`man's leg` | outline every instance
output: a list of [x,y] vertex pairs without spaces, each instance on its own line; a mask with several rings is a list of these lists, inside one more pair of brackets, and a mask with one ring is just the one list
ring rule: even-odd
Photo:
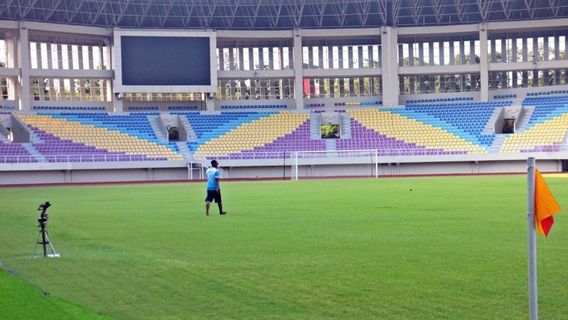
[[226,213],[222,208],[222,203],[221,194],[220,189],[218,192],[217,190],[216,201],[218,205],[219,210],[219,214],[222,215],[226,214]]
[[205,203],[206,210],[206,214],[207,216],[209,215],[209,211],[210,205],[211,202],[207,201]]
[[222,208],[222,203],[220,202],[218,202],[219,212],[220,215],[222,215],[226,214],[225,210],[224,212]]

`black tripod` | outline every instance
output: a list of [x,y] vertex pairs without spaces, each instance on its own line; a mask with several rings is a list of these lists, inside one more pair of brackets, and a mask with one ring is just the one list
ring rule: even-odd
[[46,258],[48,257],[53,258],[61,256],[55,251],[55,249],[50,241],[49,236],[47,229],[48,216],[46,210],[52,205],[48,202],[44,202],[46,203],[39,205],[38,211],[41,210],[40,217],[38,221],[40,229],[39,233],[34,249],[33,253],[32,258],[38,257],[40,255],[36,255],[38,244],[41,244],[43,248],[43,257]]

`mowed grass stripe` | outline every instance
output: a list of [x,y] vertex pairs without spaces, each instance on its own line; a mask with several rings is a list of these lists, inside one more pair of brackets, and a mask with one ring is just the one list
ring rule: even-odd
[[[218,216],[216,206],[212,207],[213,216],[205,217],[203,201],[205,193],[203,184],[172,184],[7,188],[0,193],[0,259],[22,278],[52,295],[118,319],[302,318],[467,319],[526,319],[528,311],[526,241],[526,176],[496,176],[492,177],[458,177],[252,182],[224,182],[222,187],[227,216]],[[558,215],[549,239],[539,238],[539,289],[541,317],[548,319],[562,319],[568,312],[568,289],[559,284],[567,283],[568,220],[563,213]],[[49,229],[54,245],[64,257],[53,260],[30,260],[37,229],[35,224],[37,204],[51,201]],[[563,208],[568,208],[568,180],[548,178],[549,185]]]
[[13,319],[17,319],[70,320],[74,319],[89,320],[101,320],[110,318],[100,316],[90,311],[61,299],[49,297],[38,290],[21,279],[11,276],[4,270],[0,268],[0,318],[6,320]]

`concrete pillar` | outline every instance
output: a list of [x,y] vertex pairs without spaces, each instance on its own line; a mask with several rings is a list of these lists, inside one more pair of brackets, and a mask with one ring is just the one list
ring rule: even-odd
[[[270,70],[274,70],[274,47],[269,47],[268,50],[269,68]],[[234,68],[234,64],[233,62],[233,66]]]
[[455,58],[454,41],[449,41],[449,64],[451,65],[456,65]]
[[[333,53],[332,46],[328,46],[328,63],[329,69],[333,69]],[[331,92],[333,92],[332,89]]]
[[[319,69],[324,69],[324,59],[323,46],[319,46],[321,47],[318,47],[318,63]],[[320,82],[323,83],[323,81]]]
[[[489,101],[489,87],[488,56],[488,37],[487,26],[484,24],[480,24],[479,27],[480,51],[480,101]],[[494,47],[492,45],[492,50]]]
[[82,45],[78,45],[78,68],[76,69],[80,70],[84,70],[83,55],[83,47]]
[[229,66],[229,70],[234,70],[235,64],[235,59],[234,55],[233,48],[229,48],[228,51]]
[[495,39],[491,39],[490,41],[491,45],[490,52],[491,50],[490,63],[497,62],[496,45],[496,41]]
[[[99,54],[99,58],[97,62],[100,65],[101,69],[104,69],[104,63],[103,52],[103,48],[100,44],[98,47]],[[62,53],[61,46],[59,46],[60,56],[59,54],[60,64],[60,68],[63,68],[61,67],[62,63]]]
[[465,64],[465,45],[464,41],[460,40],[459,42],[460,50],[459,63],[461,64]]
[[399,66],[404,66],[404,51],[402,46],[400,45],[399,44],[398,50],[399,62]]
[[[17,38],[13,33],[8,33],[6,38],[7,64],[7,68],[17,68],[18,64],[17,53]],[[18,84],[17,77],[11,77],[7,79],[8,81],[8,100],[16,100],[17,94],[17,88]]]
[[338,59],[339,69],[344,69],[343,54],[343,46],[338,46]]
[[418,47],[419,51],[419,65],[422,66],[424,65],[424,43],[420,42]]
[[[539,56],[538,41],[538,37],[534,37],[533,40],[533,61],[531,62],[535,63],[539,60]],[[533,81],[536,82],[538,81]],[[535,78],[536,80],[536,77]]]
[[[103,68],[104,70],[108,70],[112,69],[112,60],[111,62],[112,56],[112,46],[109,40],[105,38],[104,42],[104,46],[101,50],[101,54],[103,63]],[[104,55],[104,48],[106,48],[107,53],[106,58]],[[66,47],[69,49],[69,46]]]
[[287,53],[288,51],[288,57],[289,69],[294,69],[293,65],[294,57],[294,51],[293,47],[289,47]]
[[18,67],[20,70],[19,84],[16,88],[19,107],[20,111],[31,111],[30,90],[30,63],[29,40],[29,34],[25,22],[20,22],[17,46],[17,57]]
[[336,81],[335,78],[330,78],[329,81],[330,85],[330,89],[329,96],[333,98],[334,96],[335,98],[335,85]]
[[[243,48],[238,48],[238,70],[244,70],[244,63],[243,52]],[[281,62],[282,64],[282,60],[280,60]]]
[[555,60],[559,60],[560,55],[559,44],[559,36],[555,35],[554,38],[554,58]]
[[517,41],[514,37],[511,41],[512,45],[511,46],[512,58],[512,62],[517,62]]
[[264,61],[264,48],[260,47],[258,51],[259,55],[259,70],[264,70],[265,66]]
[[434,53],[434,49],[433,42],[429,42],[429,65],[435,65]]
[[472,64],[476,64],[475,51],[475,41],[471,40],[473,41],[469,41],[470,47],[470,59],[469,63]]
[[409,66],[414,66],[414,43],[409,43],[409,51],[408,49],[409,55]]
[[383,48],[381,58],[382,62],[382,66],[383,100],[383,106],[395,106],[399,104],[398,66],[397,61],[397,29],[390,27],[383,27],[381,30],[381,47]]
[[358,46],[358,68],[363,68],[363,46]]
[[527,62],[528,60],[527,40],[527,39],[528,38],[522,38],[521,58],[521,62]]
[[123,102],[124,102],[122,95],[118,96],[120,97],[115,96],[113,100],[113,104],[114,112],[124,112],[124,106]]
[[205,93],[206,111],[211,112],[215,111],[215,100],[212,98],[208,97],[207,93],[206,95]]
[[546,35],[543,40],[543,61],[548,61],[549,59],[549,43],[548,38]]
[[15,34],[9,33],[6,39],[7,63],[7,67],[10,68],[16,68],[18,67],[17,48],[17,37]]
[[224,55],[223,48],[218,48],[218,53],[219,51],[218,57],[219,69],[220,71],[224,71],[225,69]]
[[89,65],[88,69],[95,70],[94,55],[94,51],[93,53],[94,47],[90,45],[88,47],[88,60]]
[[298,110],[304,110],[303,85],[303,74],[302,43],[302,39],[301,30],[295,29],[293,37],[293,57],[294,79],[294,92],[296,108]]
[[439,43],[439,51],[440,61],[440,65],[445,65],[446,63],[444,55],[444,42],[442,41],[440,42]]
[[46,46],[47,64],[48,65],[43,67],[46,68],[49,70],[53,69],[52,52],[51,44],[48,43]]
[[568,41],[566,41],[568,38],[567,36],[565,39],[565,46],[564,50],[565,54],[565,58],[563,59],[568,59]]
[[510,62],[507,59],[507,52],[506,39],[501,39],[501,62]]
[[348,68],[350,69],[355,68],[354,53],[354,48],[353,46],[349,46],[348,49]]

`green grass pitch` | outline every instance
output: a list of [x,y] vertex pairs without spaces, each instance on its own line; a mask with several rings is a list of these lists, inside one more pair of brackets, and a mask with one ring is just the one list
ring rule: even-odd
[[[228,216],[219,216],[215,205],[209,218],[204,215],[205,184],[199,183],[13,188],[0,188],[0,262],[15,275],[0,271],[0,319],[304,319],[528,319],[526,176],[515,176],[414,178],[244,182],[226,182],[221,185]],[[568,308],[568,179],[548,178],[548,183],[564,211],[557,216],[549,238],[538,237],[539,304],[541,319],[567,319]],[[37,206],[46,200],[51,202],[49,228],[53,244],[62,256],[58,259],[30,259],[37,235]]]

